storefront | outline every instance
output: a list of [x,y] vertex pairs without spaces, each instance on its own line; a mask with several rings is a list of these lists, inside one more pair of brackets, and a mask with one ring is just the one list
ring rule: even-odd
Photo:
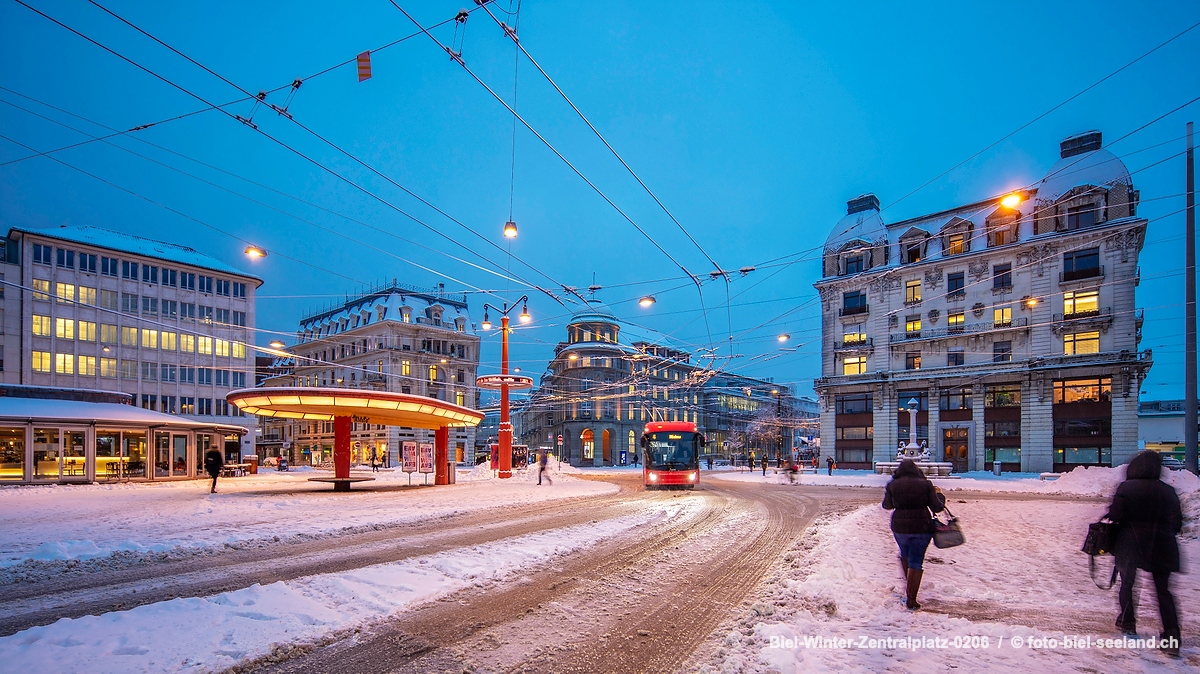
[[211,447],[223,451],[230,443],[238,444],[247,430],[243,427],[201,422],[122,404],[35,398],[1,397],[0,402],[0,484],[74,483],[119,480],[170,480],[203,476],[203,457]]

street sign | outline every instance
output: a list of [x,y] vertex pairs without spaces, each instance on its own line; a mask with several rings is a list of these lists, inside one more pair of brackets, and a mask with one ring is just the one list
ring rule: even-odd
[[564,440],[563,435],[559,434],[557,437],[557,443],[558,445],[562,445]]
[[417,455],[417,446],[416,442],[410,441],[404,441],[402,444],[402,470],[408,474],[409,483],[411,486],[411,474],[416,471],[418,466]]

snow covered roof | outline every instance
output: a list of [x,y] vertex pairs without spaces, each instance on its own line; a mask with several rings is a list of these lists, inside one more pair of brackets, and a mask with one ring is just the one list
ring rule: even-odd
[[854,240],[860,240],[870,244],[887,237],[887,229],[877,207],[871,209],[850,213],[843,217],[832,230],[825,244],[826,250],[835,250]]
[[1072,189],[1079,186],[1090,185],[1110,189],[1118,185],[1131,185],[1132,181],[1129,173],[1123,162],[1107,150],[1100,149],[1065,157],[1055,164],[1039,184],[1037,190],[1037,198],[1046,203],[1053,203]]
[[90,245],[118,252],[123,252],[197,267],[251,279],[261,286],[262,280],[187,246],[138,237],[128,234],[90,226],[69,227],[63,226],[57,228],[41,229],[11,228],[9,235],[11,239],[13,231],[65,241]]
[[[363,324],[381,320],[402,320],[403,308],[408,307],[412,312],[411,321],[427,324],[434,318],[426,313],[431,307],[440,307],[441,313],[438,318],[443,327],[454,327],[455,317],[461,317],[466,321],[468,308],[465,295],[454,295],[446,293],[442,290],[424,290],[394,282],[375,288],[362,294],[350,297],[346,301],[300,318],[300,330],[305,331],[329,327],[340,331],[343,320],[347,323],[346,329],[359,327],[352,319],[366,320]],[[468,327],[464,322],[464,330]]]
[[24,423],[30,421],[49,421],[90,425],[115,425],[140,427],[163,426],[180,429],[209,430],[225,433],[247,434],[247,429],[240,426],[203,422],[123,404],[86,402],[82,401],[7,397],[0,397],[0,423]]

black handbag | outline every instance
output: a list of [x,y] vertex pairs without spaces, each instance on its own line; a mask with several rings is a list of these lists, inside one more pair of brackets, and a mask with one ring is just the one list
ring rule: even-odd
[[1097,580],[1097,557],[1110,554],[1116,538],[1116,524],[1112,522],[1099,521],[1090,524],[1083,546],[1082,551],[1089,555],[1089,574],[1095,585],[1101,589],[1110,589],[1115,583],[1117,572],[1115,562],[1106,585],[1103,580]]
[[957,518],[946,507],[945,511],[948,517],[945,522],[934,517],[934,525],[933,542],[936,547],[940,549],[953,547],[964,544],[965,539]]

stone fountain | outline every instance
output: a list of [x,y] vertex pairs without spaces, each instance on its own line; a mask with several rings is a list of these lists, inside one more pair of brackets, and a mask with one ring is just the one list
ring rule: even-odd
[[906,410],[900,410],[909,412],[910,430],[908,444],[900,443],[897,451],[896,460],[889,462],[876,462],[874,468],[876,473],[885,474],[892,474],[904,459],[912,459],[926,476],[947,476],[952,472],[953,464],[949,462],[938,462],[932,461],[928,446],[928,440],[918,444],[917,437],[917,413],[920,404],[915,398],[909,400]]

